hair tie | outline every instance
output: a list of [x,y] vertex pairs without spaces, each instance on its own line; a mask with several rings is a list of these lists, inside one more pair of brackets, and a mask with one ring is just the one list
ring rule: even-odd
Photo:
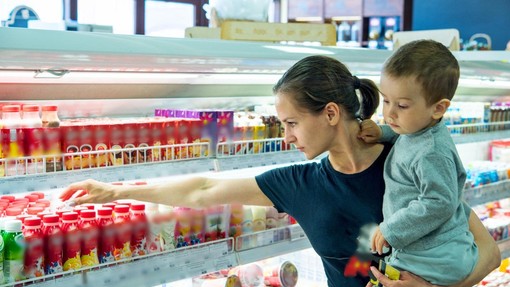
[[361,85],[360,79],[358,77],[354,76],[352,76],[353,83],[354,89],[359,89]]

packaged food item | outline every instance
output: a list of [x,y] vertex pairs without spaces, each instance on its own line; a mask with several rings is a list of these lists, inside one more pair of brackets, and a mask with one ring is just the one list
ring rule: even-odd
[[112,212],[113,212],[112,208],[104,207],[97,210],[98,215],[97,224],[99,229],[98,252],[99,263],[107,263],[115,261],[114,253],[115,249],[115,229]]
[[6,105],[2,107],[2,123],[3,125],[0,131],[2,142],[2,150],[4,158],[12,159],[13,160],[3,161],[3,168],[5,176],[25,175],[25,167],[22,161],[14,160],[16,158],[24,157],[23,150],[24,143],[22,128],[22,120],[20,114],[20,105]]
[[159,205],[152,203],[146,203],[146,214],[148,223],[147,240],[147,252],[150,254],[154,253],[158,253],[162,251],[161,243],[162,217],[159,211]]
[[99,229],[96,220],[96,212],[93,210],[86,209],[88,210],[82,210],[80,214],[79,228],[80,228],[82,236],[81,251],[81,262],[82,266],[94,266],[99,264],[98,253]]
[[42,173],[44,170],[42,158],[43,152],[43,135],[42,122],[39,116],[39,106],[31,105],[24,105],[22,109],[22,121],[23,145],[24,155],[30,157],[27,161],[26,170],[26,174],[31,174]]
[[176,241],[176,233],[177,217],[173,210],[173,207],[165,205],[159,205],[159,212],[161,216],[161,232],[160,239],[162,252],[163,251],[175,249],[177,244]]
[[131,247],[132,257],[140,256],[148,254],[147,247],[148,221],[145,212],[145,204],[141,203],[132,203],[130,209],[130,219],[132,226]]
[[[181,207],[177,207],[172,211],[174,211],[176,218],[175,236],[176,244],[176,248],[188,246],[191,244],[191,220],[192,216],[190,208]],[[207,232],[206,235],[207,237]]]
[[266,286],[277,287],[293,287],[297,285],[298,279],[298,271],[295,265],[289,261],[286,261],[280,264],[266,267],[264,267],[264,283]]
[[242,235],[243,210],[243,205],[239,204],[231,204],[230,207],[230,211],[229,232],[229,237],[233,237],[236,238]]
[[45,215],[43,218],[43,226],[42,230],[44,237],[44,242],[45,258],[44,263],[45,267],[44,269],[46,275],[55,274],[63,271],[63,233],[60,227],[60,219],[58,215]]
[[45,171],[47,172],[62,171],[62,161],[60,156],[61,152],[60,129],[60,120],[58,117],[57,111],[58,107],[56,106],[42,106],[42,113],[41,117],[43,130],[43,153],[47,155],[46,160],[46,164]]
[[44,256],[43,233],[41,227],[41,219],[37,217],[29,217],[24,220],[24,226],[23,235],[25,239],[26,248],[24,262],[24,277],[28,279],[33,278],[44,276]]
[[204,233],[205,224],[204,221],[204,210],[202,209],[192,209],[191,212],[192,219],[191,220],[191,225],[190,244],[193,245],[205,242]]
[[116,261],[127,258],[129,258],[132,256],[130,243],[131,243],[132,230],[132,226],[130,220],[129,209],[129,205],[116,205],[114,209],[114,219],[115,231],[116,235],[114,256]]
[[81,259],[81,235],[78,224],[78,213],[74,212],[67,212],[62,214],[62,223],[61,227],[64,235],[63,256],[63,271],[76,270],[82,268]]
[[251,206],[252,213],[253,217],[253,232],[257,232],[266,230],[266,208],[262,206]]
[[256,287],[263,286],[264,280],[264,276],[262,267],[259,264],[253,263],[252,264],[242,265],[234,268],[229,271],[228,275],[235,275],[240,279],[242,287]]
[[4,218],[0,218],[0,283],[4,283],[4,254],[5,246],[3,238],[3,234],[5,233],[4,228],[4,222],[8,219]]
[[22,222],[19,220],[10,220],[4,223],[5,233],[3,234],[4,248],[4,263],[3,267],[4,271],[4,283],[12,283],[23,279],[23,270],[25,249],[24,238],[22,232]]

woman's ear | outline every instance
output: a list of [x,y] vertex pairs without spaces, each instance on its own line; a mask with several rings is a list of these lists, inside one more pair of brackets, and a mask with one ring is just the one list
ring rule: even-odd
[[432,118],[436,120],[440,119],[446,112],[451,103],[451,101],[447,99],[442,99],[435,104],[434,111]]
[[327,119],[331,126],[332,125],[336,125],[340,119],[340,117],[341,111],[339,107],[336,103],[331,102],[327,104],[324,109],[324,112],[327,117]]

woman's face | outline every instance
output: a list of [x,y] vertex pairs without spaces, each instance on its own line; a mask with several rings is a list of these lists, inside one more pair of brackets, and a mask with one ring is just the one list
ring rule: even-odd
[[275,105],[278,116],[284,128],[285,134],[284,139],[286,143],[294,145],[298,150],[304,153],[307,159],[312,159],[329,149],[331,142],[332,144],[333,134],[331,127],[328,123],[327,116],[324,111],[316,115],[312,114],[296,107],[290,96],[280,93],[276,97],[276,101]]

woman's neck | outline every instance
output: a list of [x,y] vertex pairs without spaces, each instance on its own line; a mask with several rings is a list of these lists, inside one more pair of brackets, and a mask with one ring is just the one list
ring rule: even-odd
[[361,127],[357,121],[352,121],[344,125],[339,132],[339,136],[335,140],[336,144],[329,149],[329,160],[333,168],[338,171],[347,174],[355,174],[363,171],[372,165],[379,156],[384,148],[383,145],[377,144],[368,144],[357,137]]

